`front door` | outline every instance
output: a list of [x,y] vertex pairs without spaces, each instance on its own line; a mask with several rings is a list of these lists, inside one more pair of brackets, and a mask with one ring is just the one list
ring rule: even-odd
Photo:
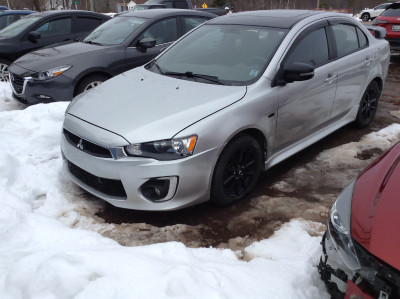
[[28,33],[23,37],[21,41],[21,47],[23,54],[25,54],[40,48],[67,41],[73,40],[74,37],[72,31],[71,17],[64,17],[50,20],[35,27],[32,31],[36,31],[40,33],[41,37],[34,42],[28,39]]
[[307,29],[296,39],[284,60],[281,67],[296,62],[307,63],[314,67],[314,76],[311,80],[289,83],[284,86],[279,87],[279,100],[277,126],[274,147],[275,152],[280,150],[314,132],[330,120],[330,114],[335,95],[337,80],[337,70],[331,62],[332,55],[329,51],[327,32],[327,22],[318,25],[314,25],[311,29]]

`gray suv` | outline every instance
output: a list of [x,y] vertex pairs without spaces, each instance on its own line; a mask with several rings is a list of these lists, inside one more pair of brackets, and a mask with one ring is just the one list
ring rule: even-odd
[[110,80],[72,101],[66,112],[61,143],[66,173],[81,187],[116,206],[141,210],[172,210],[200,203],[209,200],[220,205],[232,204],[244,198],[255,186],[260,173],[345,125],[352,122],[361,127],[367,126],[373,119],[384,84],[388,69],[390,55],[388,41],[375,38],[362,24],[342,14],[289,10],[238,13],[214,19],[196,28],[147,65],[125,73]]

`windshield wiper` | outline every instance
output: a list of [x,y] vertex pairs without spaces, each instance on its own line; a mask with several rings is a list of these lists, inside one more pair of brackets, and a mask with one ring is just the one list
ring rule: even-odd
[[85,41],[85,40],[82,42],[91,44],[96,45],[103,46],[103,44],[97,42],[89,41]]
[[209,75],[199,74],[194,73],[189,71],[185,72],[165,72],[164,75],[171,76],[183,76],[189,78],[200,78],[217,84],[224,85],[225,85],[218,77]]

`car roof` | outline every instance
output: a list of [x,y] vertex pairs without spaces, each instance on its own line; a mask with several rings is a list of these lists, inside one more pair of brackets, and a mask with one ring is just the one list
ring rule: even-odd
[[255,11],[236,13],[220,17],[212,20],[207,24],[223,24],[242,25],[265,26],[270,27],[283,28],[288,29],[294,26],[298,22],[306,18],[319,14],[324,14],[325,12],[302,10],[287,10],[265,10]]
[[54,10],[50,11],[38,12],[32,15],[33,16],[40,16],[42,17],[54,15],[61,15],[78,14],[82,14],[91,15],[104,18],[105,19],[109,19],[110,17],[99,13],[90,11],[82,10]]
[[36,11],[22,10],[4,10],[6,11],[1,11],[1,15],[18,14],[27,14],[36,13]]
[[151,9],[147,10],[129,11],[118,16],[116,17],[139,17],[152,19],[153,18],[159,18],[173,16],[187,15],[198,16],[210,17],[213,18],[217,16],[211,13],[210,13],[193,10],[183,9],[174,9],[164,8],[162,9]]

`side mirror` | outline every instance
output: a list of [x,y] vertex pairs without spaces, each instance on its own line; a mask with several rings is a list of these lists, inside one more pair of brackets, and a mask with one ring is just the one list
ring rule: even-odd
[[28,33],[28,38],[31,42],[36,43],[38,39],[42,38],[41,37],[41,33],[37,31],[32,31]]
[[155,46],[156,44],[156,40],[153,38],[151,38],[147,37],[142,39],[138,42],[138,46],[143,49],[151,48]]
[[311,79],[314,75],[314,67],[308,64],[304,63],[295,62],[284,66],[283,75],[283,77],[286,83],[291,83],[295,81],[303,81]]

